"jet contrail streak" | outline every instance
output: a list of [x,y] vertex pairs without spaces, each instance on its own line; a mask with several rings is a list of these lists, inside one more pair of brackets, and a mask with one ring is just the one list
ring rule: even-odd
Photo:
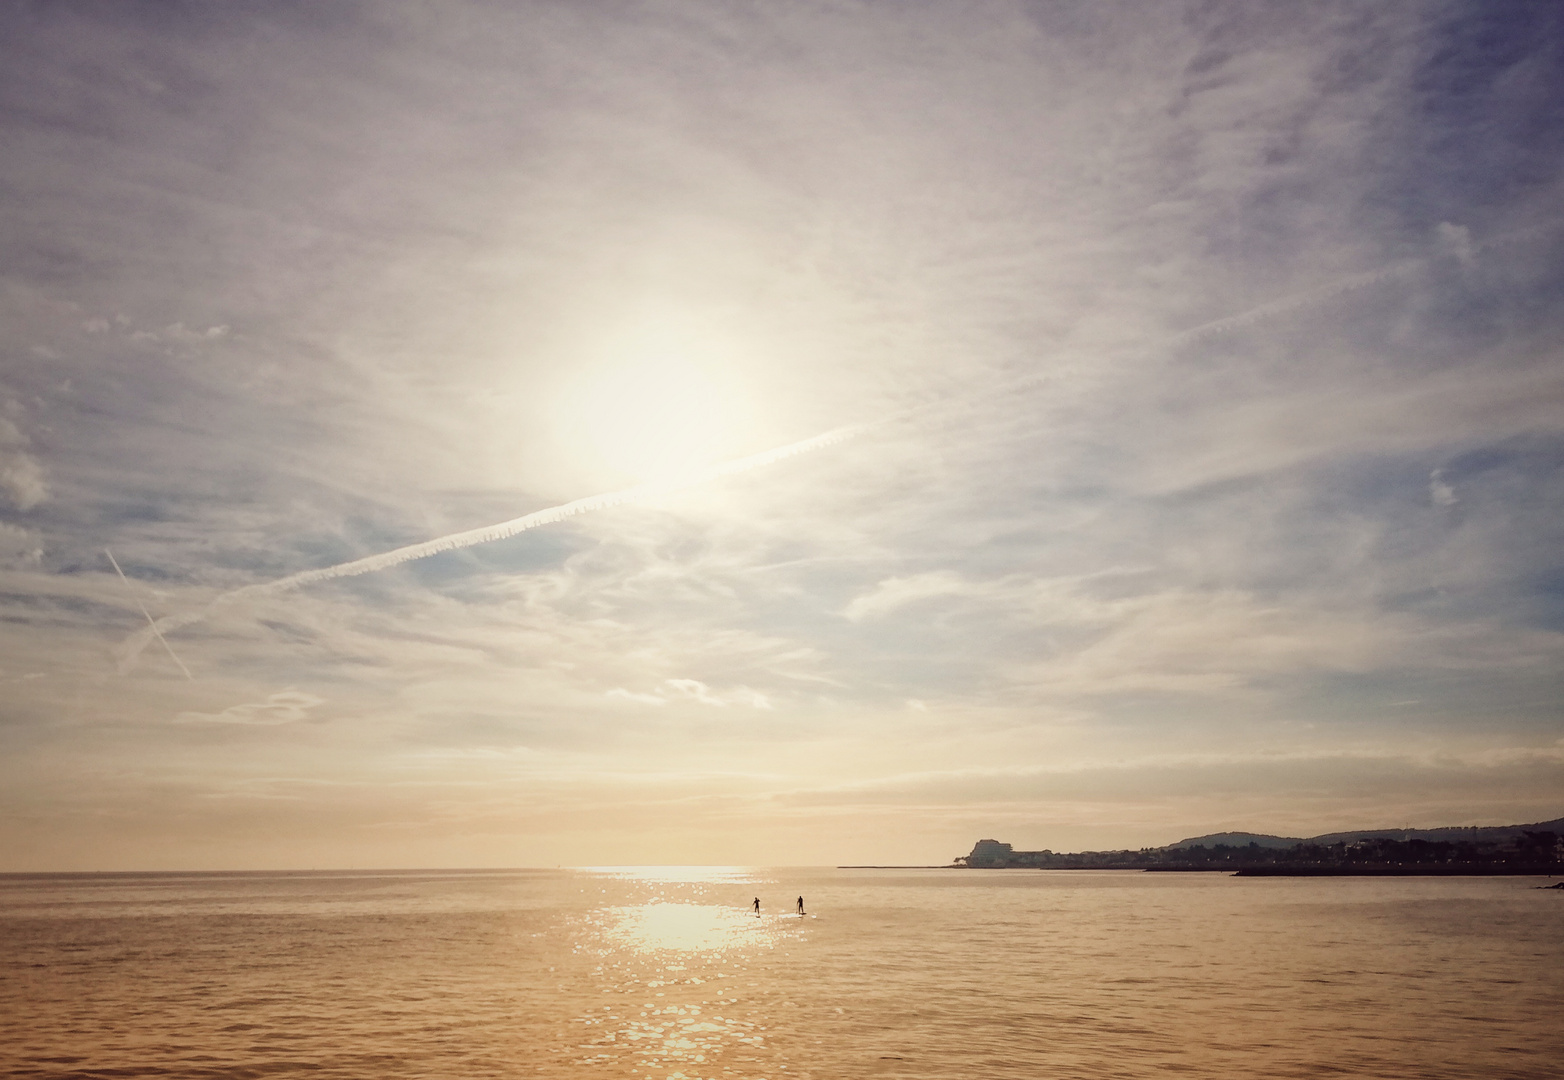
[[[775,449],[677,477],[572,501],[493,525],[452,534],[337,565],[302,572],[265,583],[242,587],[220,595],[202,610],[155,620],[148,614],[148,627],[129,636],[119,647],[119,672],[124,675],[155,636],[174,657],[163,634],[206,619],[217,609],[245,599],[295,590],[318,582],[374,572],[439,553],[498,540],[563,519],[678,490],[761,467],[853,438],[875,427],[929,413],[952,402],[948,399],[903,409],[872,422],[845,427]],[[1438,254],[1401,260],[1385,267],[1344,277],[1312,290],[1287,297],[1187,329],[1161,342],[1161,348],[1173,347],[1302,309],[1358,289],[1403,278],[1431,265]],[[1564,219],[1553,219],[1473,244],[1470,253],[1492,250],[1559,229]],[[975,402],[1026,388],[1049,379],[1049,373],[1031,373],[983,391],[958,397],[957,401]]]
[[[1449,258],[1453,253],[1448,250],[1427,255],[1407,258],[1375,269],[1335,279],[1316,288],[1284,297],[1180,331],[1147,348],[1162,350],[1177,348],[1199,340],[1311,307],[1351,292],[1403,279],[1431,266],[1442,257]],[[1564,218],[1554,218],[1526,227],[1495,235],[1469,245],[1468,257],[1527,241],[1564,229]],[[1047,372],[1033,372],[970,396],[965,400],[976,400],[1013,393],[1047,380],[1051,375]]]
[[148,627],[128,637],[120,648],[119,673],[125,674],[154,637],[166,644],[163,634],[204,620],[217,610],[243,600],[295,590],[319,582],[375,572],[443,552],[495,541],[578,515],[668,493],[760,468],[851,439],[886,421],[844,427],[774,449],[670,478],[567,502],[492,525],[450,534],[337,565],[305,571],[264,583],[241,587],[219,595],[201,610],[154,620],[148,615]]
[[132,596],[133,600],[148,622],[150,631],[157,639],[188,680],[193,681],[193,676],[176,655],[146,608],[135,596],[131,584],[109,549],[105,548],[105,553],[116,572]]
[[[1305,308],[1356,290],[1401,279],[1430,266],[1439,254],[1407,258],[1377,269],[1340,278],[1310,291],[1279,299],[1244,312],[1205,323],[1182,332],[1166,343],[1177,346],[1210,334],[1219,333]],[[1539,224],[1497,235],[1470,245],[1470,256],[1534,238],[1556,230],[1564,223],[1564,219],[1552,219]]]

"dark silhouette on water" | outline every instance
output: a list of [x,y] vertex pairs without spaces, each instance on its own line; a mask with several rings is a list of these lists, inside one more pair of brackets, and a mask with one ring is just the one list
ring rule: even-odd
[[[1564,873],[1564,818],[1535,825],[1441,830],[1402,830],[1397,837],[1368,830],[1363,834],[1331,834],[1306,840],[1243,834],[1217,834],[1160,848],[1069,853],[1014,850],[1010,844],[988,839],[978,841],[971,853],[955,860],[954,866],[966,868],[1120,869],[1187,871],[1229,871],[1245,876],[1309,876],[1548,875]],[[1226,838],[1248,838],[1248,843],[1221,843]]]
[[802,896],[799,896],[797,900],[797,912],[801,917],[804,913],[804,900]]
[[760,902],[757,896],[753,902],[754,912],[758,918],[760,914]]

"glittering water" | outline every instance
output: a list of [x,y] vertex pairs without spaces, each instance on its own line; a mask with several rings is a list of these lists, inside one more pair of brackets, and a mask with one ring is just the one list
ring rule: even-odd
[[0,877],[0,1076],[369,1077],[916,1078],[1218,1076],[1559,1077],[1564,1065],[1564,892],[1535,890],[1535,879],[1238,879],[1215,875],[1108,872],[731,870],[663,868],[585,871]]

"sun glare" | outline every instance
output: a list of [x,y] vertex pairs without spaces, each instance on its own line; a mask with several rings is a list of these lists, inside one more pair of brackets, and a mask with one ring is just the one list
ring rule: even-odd
[[730,357],[698,335],[659,328],[628,335],[605,350],[600,362],[589,367],[567,392],[570,436],[601,465],[626,478],[641,482],[679,473],[737,454],[748,418],[745,397],[736,387]]
[[620,946],[639,952],[672,951],[699,952],[719,952],[742,945],[771,944],[768,935],[770,927],[759,922],[746,911],[730,907],[681,903],[658,902],[639,906],[610,909],[606,936]]

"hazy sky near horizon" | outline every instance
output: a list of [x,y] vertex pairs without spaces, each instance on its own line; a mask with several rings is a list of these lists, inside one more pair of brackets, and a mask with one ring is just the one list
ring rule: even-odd
[[[1529,3],[122,3],[0,5],[0,869],[948,861],[982,835],[1052,849],[1156,844],[1227,827],[1304,835],[1338,828],[1527,822],[1564,814],[1564,6]],[[761,467],[380,571],[227,601],[137,656],[124,647],[147,619],[198,613],[226,593],[854,426],[856,436]]]

